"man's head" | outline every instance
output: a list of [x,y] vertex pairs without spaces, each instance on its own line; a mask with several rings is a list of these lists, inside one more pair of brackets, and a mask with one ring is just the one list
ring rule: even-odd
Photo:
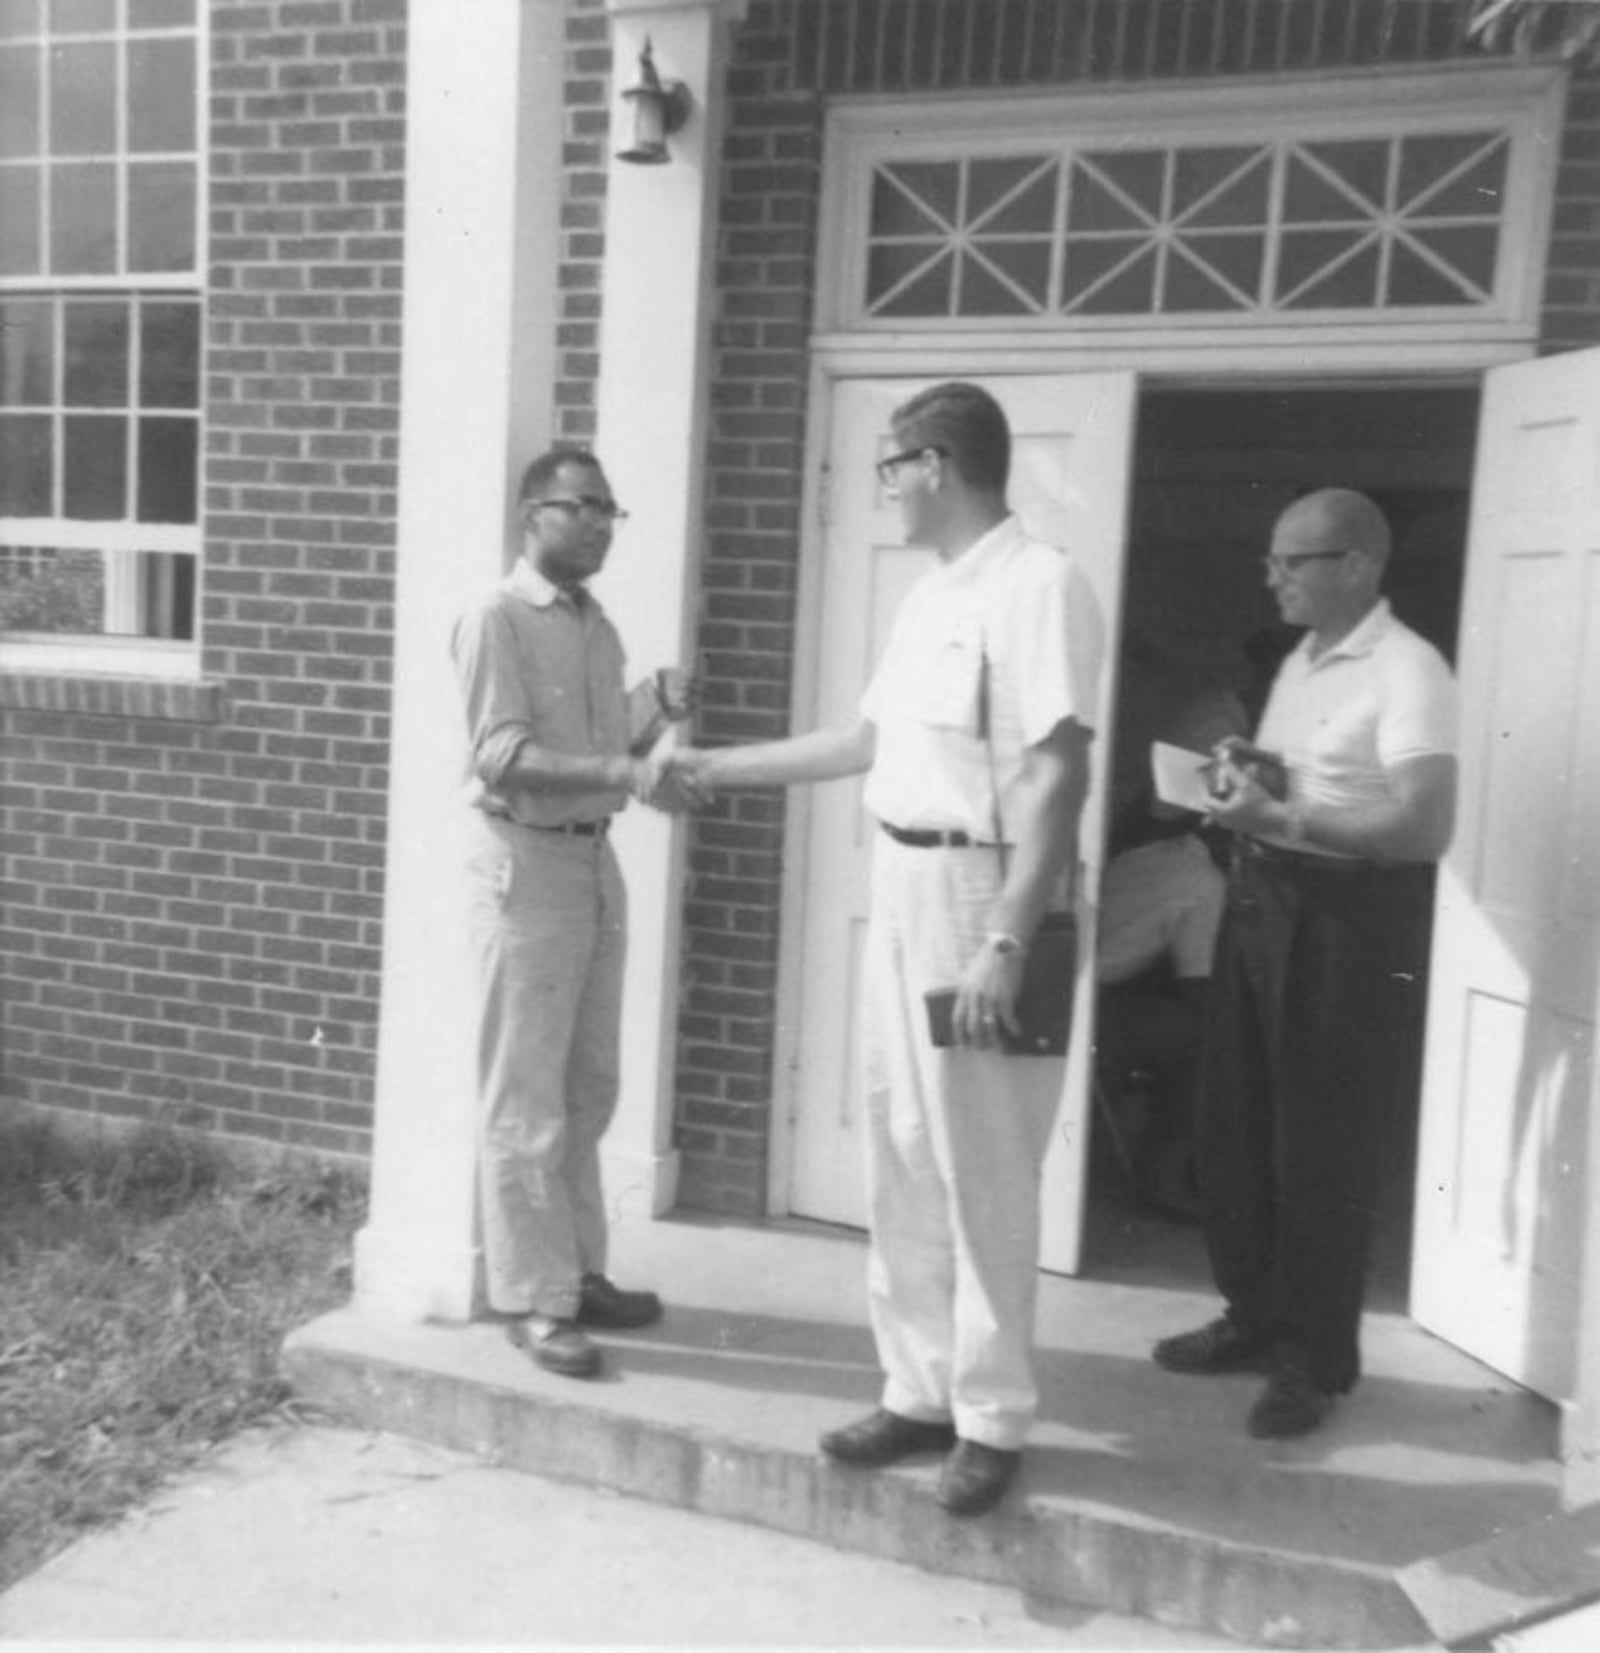
[[1266,563],[1267,580],[1285,622],[1331,636],[1341,635],[1361,619],[1377,600],[1391,546],[1391,533],[1381,510],[1365,495],[1346,489],[1325,489],[1308,495],[1289,505],[1276,522]]
[[885,484],[898,494],[909,541],[953,550],[977,523],[986,525],[1004,515],[1011,448],[1010,426],[999,403],[979,386],[950,381],[922,391],[898,408],[891,418],[891,453],[878,465]]
[[519,487],[517,517],[527,537],[527,555],[539,571],[556,584],[570,586],[588,580],[603,566],[611,541],[614,523],[626,513],[619,512],[600,462],[587,450],[558,447],[536,457],[525,469]]

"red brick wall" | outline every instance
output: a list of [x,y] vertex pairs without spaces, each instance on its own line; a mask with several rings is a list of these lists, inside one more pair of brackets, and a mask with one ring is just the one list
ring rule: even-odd
[[[801,478],[823,95],[1132,80],[1482,56],[1463,44],[1466,7],[1425,0],[1359,0],[1327,10],[1259,0],[1133,0],[1117,8],[1050,0],[947,0],[937,8],[889,0],[755,0],[734,41],[717,273],[719,314],[712,374],[713,421],[707,460],[707,537],[699,653],[707,685],[700,737],[716,744],[789,732]],[[775,992],[783,842],[781,796],[747,793],[721,802],[693,828],[677,1087],[677,1140],[684,1153],[682,1199],[688,1205],[748,1214],[765,1209],[776,1012]],[[1564,150],[1545,324],[1546,348],[1563,348],[1600,339],[1600,100],[1593,74],[1575,92]],[[1317,11],[1329,22],[1321,39],[1303,26]]]
[[211,207],[202,599],[203,670],[221,692],[163,697],[58,685],[28,701],[83,710],[8,710],[4,716],[5,936],[0,956],[5,1094],[41,1104],[127,1118],[157,1113],[230,1134],[359,1152],[369,1141],[383,871],[395,510],[403,144],[404,0],[212,0]]

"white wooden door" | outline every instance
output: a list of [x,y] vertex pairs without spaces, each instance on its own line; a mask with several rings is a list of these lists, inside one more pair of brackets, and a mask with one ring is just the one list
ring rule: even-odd
[[1600,916],[1600,349],[1497,368],[1488,374],[1480,428],[1459,660],[1463,707],[1461,790],[1455,843],[1441,870],[1433,953],[1419,1171],[1412,1309],[1418,1321],[1518,1382],[1554,1399],[1569,1397],[1574,1382],[1585,1208],[1597,1195],[1585,1178]]
[[[807,798],[801,907],[787,921],[801,925],[789,1152],[791,1213],[854,1226],[866,1226],[857,1045],[858,968],[865,923],[872,825],[861,807],[859,781],[816,787]],[[888,452],[890,413],[926,381],[878,379],[838,381],[831,397],[818,625],[820,656],[813,724],[821,726],[851,721],[900,599],[931,563],[934,552],[905,546],[897,503],[877,482],[873,462]],[[979,378],[1003,404],[1013,427],[1012,505],[1040,538],[1069,547],[1094,585],[1104,609],[1108,641],[1118,635],[1125,527],[1135,407],[1132,373]],[[1065,1273],[1078,1267],[1089,1101],[1093,936],[1092,914],[1083,902],[1085,919],[1072,1048],[1066,1064],[1062,1110],[1046,1175],[1044,1265]],[[1094,782],[1083,822],[1081,890],[1096,890],[1104,831],[1106,739],[1094,746]],[[1101,699],[1101,728],[1109,727],[1114,662],[1108,658]]]

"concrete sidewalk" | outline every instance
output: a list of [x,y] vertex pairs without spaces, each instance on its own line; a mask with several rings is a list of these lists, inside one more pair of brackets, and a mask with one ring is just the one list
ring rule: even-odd
[[576,1646],[1215,1648],[1229,1645],[1102,1613],[1030,1605],[1008,1589],[948,1579],[749,1527],[485,1465],[474,1457],[385,1435],[315,1427],[259,1430],[227,1445],[198,1470],[165,1489],[138,1515],[82,1541],[0,1598],[0,1637],[43,1644],[228,1643]]
[[667,1319],[644,1333],[609,1338],[607,1376],[580,1384],[539,1373],[490,1326],[399,1327],[336,1314],[292,1338],[287,1357],[300,1390],[362,1422],[568,1481],[609,1488],[1014,1590],[1020,1599],[1082,1604],[1256,1645],[1401,1646],[1431,1643],[1430,1600],[1472,1581],[1463,1557],[1559,1514],[1555,1411],[1389,1312],[1370,1317],[1366,1379],[1321,1432],[1300,1442],[1255,1443],[1241,1427],[1257,1380],[1175,1378],[1149,1362],[1150,1343],[1215,1311],[1195,1261],[1123,1247],[1119,1272],[1043,1282],[1040,1313],[1043,1414],[1017,1487],[994,1516],[954,1523],[932,1501],[932,1464],[862,1476],[821,1461],[816,1434],[875,1402],[878,1378],[864,1312],[864,1249],[858,1237],[799,1227],[628,1219],[617,1225],[613,1273],[625,1283],[654,1284],[669,1298]]

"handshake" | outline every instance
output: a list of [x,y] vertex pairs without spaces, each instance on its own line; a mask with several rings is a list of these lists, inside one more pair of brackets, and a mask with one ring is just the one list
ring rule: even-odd
[[715,790],[712,776],[716,754],[704,750],[663,745],[645,757],[630,760],[629,790],[637,801],[667,813],[681,813],[701,808],[711,801]]
[[[628,759],[627,785],[634,799],[667,813],[681,813],[703,807],[713,797],[712,773],[714,754],[659,739],[648,755]],[[697,686],[691,674],[675,666],[657,672],[651,684],[661,716],[675,726],[691,717],[697,700]]]

